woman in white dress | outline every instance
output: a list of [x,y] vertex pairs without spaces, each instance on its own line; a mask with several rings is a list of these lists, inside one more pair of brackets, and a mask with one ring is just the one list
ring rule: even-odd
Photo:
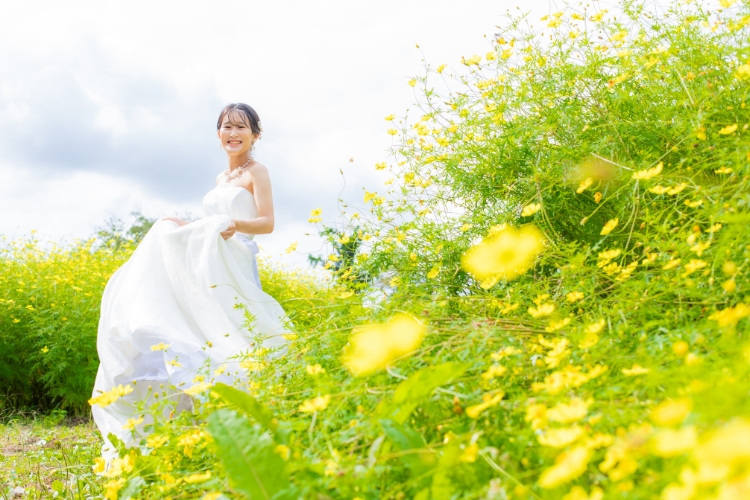
[[277,353],[284,348],[285,312],[276,301],[261,290],[256,261],[257,248],[252,235],[272,233],[274,226],[272,191],[267,168],[253,159],[251,153],[261,134],[260,121],[256,112],[247,104],[230,104],[222,110],[217,125],[217,133],[221,146],[228,156],[229,168],[217,176],[216,187],[205,195],[203,202],[205,217],[193,222],[170,217],[156,222],[127,262],[110,277],[103,295],[97,342],[100,364],[91,401],[94,420],[104,438],[103,455],[109,459],[117,453],[108,438],[111,433],[127,445],[133,445],[141,428],[149,422],[138,419],[138,407],[157,394],[178,400],[182,409],[191,407],[191,399],[181,391],[192,386],[197,374],[224,365],[228,367],[217,377],[228,383],[247,377],[237,361],[263,347]]

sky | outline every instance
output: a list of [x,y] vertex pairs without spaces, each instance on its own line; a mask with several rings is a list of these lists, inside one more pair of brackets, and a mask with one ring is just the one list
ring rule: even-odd
[[[417,99],[407,80],[424,72],[424,63],[459,68],[461,57],[486,53],[507,9],[515,10],[519,2],[467,0],[461,2],[437,0],[319,1],[134,1],[122,2],[0,2],[0,234],[17,239],[35,230],[40,239],[63,241],[90,237],[109,216],[127,219],[134,208],[151,217],[176,216],[202,217],[202,196],[213,187],[216,174],[226,168],[226,155],[220,150],[215,125],[219,110],[230,102],[247,102],[259,112],[264,131],[255,156],[271,171],[277,229],[271,234],[256,237],[263,254],[284,262],[303,264],[308,253],[318,254],[322,247],[314,226],[306,222],[312,209],[322,208],[325,222],[336,221],[338,198],[361,201],[363,188],[384,190],[385,173],[375,171],[374,164],[386,160],[391,141],[385,115],[402,116]],[[528,0],[520,7],[539,15],[558,10],[549,0]],[[288,255],[283,250],[298,240],[298,251]]]

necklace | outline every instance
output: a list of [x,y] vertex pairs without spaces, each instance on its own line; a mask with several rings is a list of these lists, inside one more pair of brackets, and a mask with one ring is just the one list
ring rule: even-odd
[[234,179],[241,175],[245,167],[246,167],[253,161],[250,157],[247,162],[236,169],[231,173],[229,166],[224,172],[225,178],[225,182],[228,183]]

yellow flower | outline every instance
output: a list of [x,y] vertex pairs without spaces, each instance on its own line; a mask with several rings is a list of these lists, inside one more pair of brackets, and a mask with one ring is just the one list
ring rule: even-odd
[[677,425],[683,422],[692,409],[692,401],[687,398],[681,398],[662,402],[652,410],[650,418],[656,425],[663,426],[670,426]]
[[719,311],[709,316],[709,319],[716,321],[719,325],[723,327],[737,324],[742,319],[750,315],[750,306],[742,303],[740,303],[733,307],[729,307]]
[[112,389],[88,400],[89,404],[92,406],[96,404],[103,408],[113,403],[122,397],[133,392],[133,388],[129,385],[125,386],[119,385]]
[[220,492],[208,492],[201,497],[201,500],[215,500],[222,496],[224,494]]
[[600,365],[596,365],[587,373],[583,373],[581,367],[577,366],[569,365],[563,369],[546,376],[544,382],[538,382],[532,383],[532,391],[537,392],[544,390],[553,395],[558,394],[566,389],[578,387],[599,376],[607,371],[608,367]]
[[311,211],[311,217],[317,217],[321,215],[322,213],[322,208],[317,208],[312,210]]
[[662,268],[663,270],[667,270],[672,269],[680,265],[681,259],[677,258],[671,258]]
[[586,327],[586,332],[596,334],[600,333],[603,329],[607,322],[603,319],[601,319],[596,322]]
[[681,183],[673,187],[668,190],[667,194],[672,195],[678,194],[679,193],[687,187],[687,183]]
[[144,419],[142,415],[141,417],[137,418],[133,418],[127,419],[127,420],[126,424],[121,427],[125,430],[132,430],[142,423],[143,423]]
[[384,368],[387,364],[415,350],[421,342],[424,335],[424,325],[420,322],[407,314],[398,314],[384,324],[360,326],[354,330],[349,346],[344,355],[344,363],[353,375],[365,375]]
[[274,449],[274,452],[281,456],[283,460],[287,461],[289,459],[290,455],[290,449],[288,446],[279,444],[281,445],[277,445]]
[[589,187],[593,184],[594,180],[592,177],[588,177],[580,183],[577,189],[576,188],[576,193],[580,194],[582,193]]
[[659,185],[652,187],[648,189],[648,191],[654,194],[660,195],[668,192],[670,188]]
[[151,348],[152,351],[162,351],[167,349],[171,346],[169,344],[165,344],[162,342],[156,345],[152,345]]
[[413,87],[415,86],[417,82],[416,79],[412,79],[408,81],[408,84]]
[[460,229],[461,233],[462,232],[468,231],[472,226],[472,224],[464,223]]
[[315,398],[308,400],[304,401],[299,407],[299,411],[306,413],[313,413],[319,411],[325,410],[328,406],[330,401],[330,395],[323,396],[319,396]]
[[204,482],[209,479],[210,479],[211,475],[211,471],[206,471],[203,473],[199,473],[193,474],[184,478],[184,482],[190,484]]
[[320,364],[317,364],[313,365],[307,365],[306,368],[307,373],[314,376],[315,375],[326,373],[326,369],[322,368]]
[[393,114],[389,114],[389,115],[385,117],[386,122],[387,121],[391,121],[395,119],[395,115]]
[[469,406],[471,407],[466,408],[466,415],[471,418],[476,419],[482,412],[491,407],[495,406],[502,400],[504,396],[504,392],[503,391],[493,394],[486,394],[483,398],[484,402],[477,405]]
[[[692,454],[692,459],[698,464],[697,479],[703,483],[714,483],[724,480],[735,468],[746,465],[750,459],[750,422],[743,419],[736,419],[731,421],[725,426],[711,433],[707,439],[696,447]],[[744,494],[733,498],[744,498]]]
[[538,440],[541,445],[550,447],[559,448],[565,447],[576,441],[584,435],[584,429],[579,426],[575,425],[568,428],[549,429],[545,433],[538,436]]
[[380,163],[376,163],[375,166],[376,170],[382,170],[388,167],[386,162],[378,162]]
[[190,396],[194,396],[207,390],[213,385],[204,381],[203,383],[196,384],[187,389],[184,390],[184,393]]
[[364,203],[366,203],[376,198],[377,197],[377,193],[375,192],[369,192],[365,191],[364,199]]
[[719,130],[719,134],[724,135],[729,135],[735,132],[738,128],[738,124],[734,123],[736,124],[726,126],[722,128]]
[[46,346],[44,346],[41,350],[40,348],[40,352],[45,353],[45,354],[49,352],[49,348]]
[[169,437],[165,435],[152,434],[146,439],[146,443],[148,447],[153,449],[157,449],[169,441]]
[[521,216],[525,217],[530,216],[538,212],[542,207],[542,205],[538,203],[532,203],[527,205],[522,209]]
[[105,459],[101,457],[97,457],[96,459],[95,457],[95,463],[92,469],[95,474],[101,474],[105,471],[106,467],[106,461]]
[[[215,371],[214,369],[214,374],[215,376],[219,376],[223,374],[227,368],[225,364],[221,364]],[[197,382],[201,382],[204,380],[200,380]]]
[[475,462],[479,451],[479,447],[477,443],[472,443],[467,446],[459,457],[459,460],[467,463],[471,463]]
[[737,67],[737,70],[735,74],[736,78],[742,80],[750,78],[750,63],[746,63]]
[[609,220],[603,227],[600,233],[600,235],[607,235],[611,233],[617,226],[619,222],[619,218],[614,218],[616,219]]
[[599,341],[599,336],[595,333],[587,332],[584,337],[584,339],[577,346],[582,349],[587,349],[596,345]]
[[685,205],[691,208],[694,208],[699,206],[702,205],[703,201],[704,200],[700,200],[692,201],[688,199],[689,200],[685,200],[684,205]]
[[719,0],[720,5],[724,8],[728,8],[732,6],[738,0]]
[[446,64],[442,64],[436,68],[436,70],[438,73],[442,73],[446,68],[447,66]]
[[439,266],[433,266],[431,270],[427,273],[427,278],[432,279],[433,279],[437,277],[439,273]]
[[670,457],[682,454],[696,446],[697,440],[697,434],[694,427],[690,426],[679,430],[665,429],[657,433],[651,440],[651,446],[653,454],[662,457]]
[[298,242],[294,241],[286,250],[287,255],[288,254],[296,250],[298,245]]
[[688,352],[689,346],[687,342],[681,340],[676,342],[672,344],[672,352],[679,357],[683,357]]
[[132,455],[128,454],[121,458],[114,458],[110,464],[109,469],[103,473],[103,476],[109,478],[114,478],[119,476],[125,473],[131,472],[133,468],[135,463],[134,459]]
[[608,10],[604,9],[593,15],[590,19],[594,22],[598,22],[602,20],[605,13],[609,11]]
[[635,180],[649,180],[658,175],[662,172],[663,168],[663,162],[659,162],[656,166],[649,169],[634,172],[631,177]]
[[547,27],[555,28],[560,26],[562,22],[562,20],[558,18],[557,19],[553,19],[548,22]]
[[559,403],[555,406],[547,411],[547,418],[552,421],[567,424],[583,419],[586,415],[589,407],[594,401],[590,399],[585,401],[580,398],[572,398],[569,403]]
[[544,304],[539,304],[538,307],[529,307],[528,312],[532,317],[537,318],[549,315],[553,313],[555,309],[555,305],[551,303]]
[[585,489],[580,486],[573,486],[568,494],[566,494],[561,500],[603,500],[604,496],[603,490],[596,486],[592,487],[590,495],[586,493]]
[[470,248],[461,258],[462,266],[476,279],[481,281],[490,280],[510,280],[524,273],[532,264],[536,256],[543,248],[542,233],[532,225],[517,229],[508,227],[486,238],[478,244]]
[[635,363],[632,368],[624,368],[621,370],[624,375],[629,376],[635,376],[644,375],[650,372],[649,368],[645,368]]
[[584,296],[583,292],[577,291],[573,291],[575,292],[571,292],[566,295],[566,300],[571,303],[577,302],[583,299],[585,297]]
[[119,478],[121,479],[113,480],[108,482],[103,485],[104,489],[104,498],[107,500],[118,500],[118,493],[120,489],[124,486],[126,481],[124,478]]
[[557,457],[554,465],[543,472],[539,480],[539,485],[544,488],[549,489],[555,488],[581,476],[585,472],[592,453],[590,449],[584,446],[576,446],[568,451],[564,452]]
[[484,380],[490,380],[496,377],[504,375],[507,371],[507,367],[500,365],[494,365],[489,368],[487,372],[486,372],[481,375]]
[[563,328],[569,324],[571,320],[569,316],[565,318],[557,321],[553,321],[545,328],[545,332],[552,333]]
[[718,174],[729,174],[733,172],[733,169],[729,167],[722,167],[720,168],[715,170],[714,172]]

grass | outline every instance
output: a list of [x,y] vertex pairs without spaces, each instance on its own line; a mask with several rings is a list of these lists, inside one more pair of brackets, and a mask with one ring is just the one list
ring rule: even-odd
[[96,497],[101,488],[91,469],[92,460],[100,454],[101,441],[93,421],[86,419],[68,419],[61,412],[46,416],[18,413],[0,422],[0,499],[20,498],[61,498],[82,499]]

